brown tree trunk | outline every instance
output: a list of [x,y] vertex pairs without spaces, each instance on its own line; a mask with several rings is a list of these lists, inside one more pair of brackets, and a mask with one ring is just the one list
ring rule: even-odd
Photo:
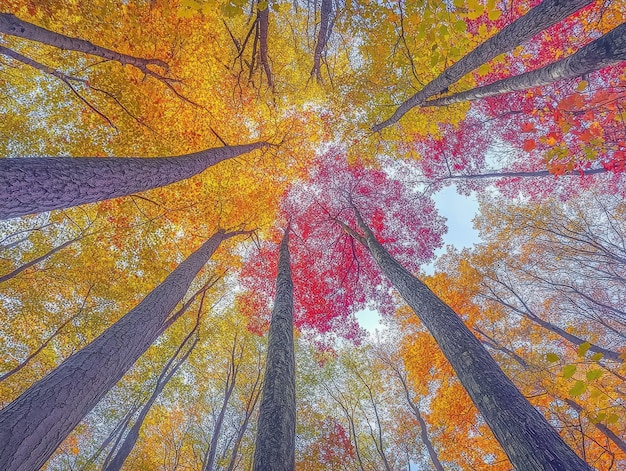
[[157,66],[163,69],[167,70],[168,66],[165,62],[157,59],[148,59],[140,58],[116,52],[106,48],[95,45],[88,41],[71,37],[45,29],[22,20],[9,13],[0,13],[0,33],[19,37],[56,47],[65,50],[69,50],[76,51],[100,57],[104,59],[115,61],[123,65],[131,65],[139,69],[146,74],[153,75],[153,72],[147,67],[151,65]]
[[240,233],[236,232],[226,233],[221,229],[184,261],[134,308],[83,349],[71,356],[44,378],[32,386],[0,412],[0,468],[4,471],[27,471],[39,469],[59,445],[82,419],[114,385],[156,339],[166,318],[184,296],[194,278],[219,246],[222,241]]
[[147,158],[85,157],[0,158],[0,219],[4,219],[105,200],[159,187],[189,178],[220,162],[266,146],[262,141],[245,145],[214,148],[178,157]]
[[591,471],[590,467],[568,447],[547,421],[523,396],[454,311],[437,297],[429,288],[400,265],[379,242],[354,207],[359,227],[364,235],[361,239],[379,266],[431,334],[454,369],[459,379],[498,440],[517,471]]
[[[112,459],[103,467],[103,471],[119,471],[133,449],[139,437],[140,430],[152,406],[170,380],[178,370],[186,361],[196,346],[198,341],[197,331],[200,325],[200,321],[202,314],[203,297],[198,310],[198,314],[196,322],[192,330],[188,333],[172,356],[163,368],[161,373],[157,379],[156,385],[151,395],[148,400],[141,409],[137,418]],[[178,357],[188,343],[191,343],[182,356]],[[195,333],[195,338],[191,340],[194,335]]]
[[332,14],[332,0],[321,0],[320,15],[320,28],[318,34],[313,60],[313,68],[310,74],[315,77],[318,82],[322,82],[321,69],[321,63],[323,51],[325,50],[327,41],[330,34],[330,18]]
[[295,430],[296,410],[295,387],[295,367],[293,329],[293,286],[288,245],[290,228],[288,226],[280,246],[275,300],[270,327],[265,377],[260,408],[253,467],[253,471],[293,471],[295,467]]
[[444,106],[465,101],[471,101],[483,98],[546,85],[561,80],[576,78],[626,60],[626,23],[622,23],[611,31],[582,48],[572,55],[568,57],[533,71],[497,81],[490,84],[448,96],[425,102],[421,107],[438,106]]
[[391,117],[374,126],[372,130],[377,133],[384,128],[397,123],[402,116],[412,108],[421,105],[430,97],[441,93],[463,76],[499,55],[511,50],[545,29],[553,25],[587,5],[593,2],[593,0],[545,0],[540,4],[533,8],[524,15],[505,27],[447,69],[422,89],[400,105]]

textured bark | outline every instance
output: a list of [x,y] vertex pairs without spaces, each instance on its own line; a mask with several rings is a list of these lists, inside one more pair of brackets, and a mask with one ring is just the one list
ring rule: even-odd
[[607,34],[592,42],[567,58],[558,61],[536,70],[494,82],[490,84],[448,96],[425,102],[421,107],[438,106],[443,106],[466,101],[470,101],[501,94],[547,85],[557,81],[576,78],[618,63],[626,59],[626,23],[622,23]]
[[355,208],[358,224],[364,235],[367,247],[381,269],[436,340],[443,353],[454,369],[459,379],[489,426],[517,471],[591,471],[590,467],[571,450],[547,421],[523,396],[454,311],[444,303],[423,283],[407,271],[387,252],[364,222]]
[[325,50],[327,41],[330,34],[330,25],[331,23],[330,18],[332,14],[332,0],[321,0],[320,15],[320,28],[318,34],[313,60],[313,67],[310,75],[314,76],[318,82],[322,82],[321,69],[321,63],[323,51]]
[[263,142],[244,145],[215,148],[177,157],[148,158],[84,157],[0,158],[0,219],[4,219],[57,209],[66,208],[128,195],[166,185],[189,178],[220,162],[266,146]]
[[88,41],[71,37],[45,29],[22,20],[9,13],[0,13],[0,33],[11,35],[34,41],[56,47],[65,50],[69,50],[81,52],[91,55],[118,62],[124,65],[132,65],[147,74],[154,74],[148,69],[148,65],[152,65],[167,69],[168,65],[163,61],[156,59],[145,59],[119,53],[103,47],[95,45]]
[[156,339],[160,333],[163,322],[185,294],[194,278],[219,246],[222,241],[239,233],[225,233],[221,229],[184,261],[159,285],[134,308],[87,346],[66,360],[44,378],[32,386],[0,412],[0,468],[4,471],[32,471],[40,468],[59,445],[82,419],[114,385]]
[[412,108],[423,104],[427,99],[444,91],[463,76],[499,55],[513,49],[545,29],[553,25],[587,5],[593,2],[593,0],[544,0],[541,4],[531,9],[524,15],[505,27],[495,35],[487,40],[447,69],[422,89],[400,105],[391,117],[372,127],[373,132],[377,132],[395,123]]
[[295,387],[295,367],[293,329],[293,286],[288,245],[289,237],[289,228],[287,228],[280,246],[275,300],[270,327],[265,377],[260,408],[253,467],[253,471],[293,471],[295,467],[295,428],[296,410]]
[[[165,365],[157,380],[156,385],[151,395],[141,409],[137,418],[114,456],[103,469],[103,471],[119,471],[133,449],[139,437],[140,430],[152,406],[167,384],[173,376],[186,361],[196,346],[198,341],[197,335],[192,339],[197,332],[201,315],[202,305],[198,313],[197,321],[192,329],[183,340],[175,352]],[[182,356],[178,357],[189,342],[190,345]]]
[[[227,374],[224,391],[224,395],[221,408],[214,426],[212,433],[211,440],[207,449],[206,458],[203,467],[203,471],[212,471],[215,466],[215,462],[218,442],[229,401],[235,388],[238,371],[238,365],[235,356],[235,351],[237,344],[237,335],[235,335],[231,352],[229,363],[227,367]],[[241,360],[241,353],[238,358]]]

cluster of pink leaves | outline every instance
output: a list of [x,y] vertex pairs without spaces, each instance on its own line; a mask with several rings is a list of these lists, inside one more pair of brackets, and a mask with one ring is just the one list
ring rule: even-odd
[[[295,305],[295,323],[301,329],[310,329],[317,333],[356,339],[361,333],[353,314],[367,306],[387,315],[395,310],[396,304],[391,287],[381,274],[367,250],[342,229],[340,222],[358,231],[352,205],[357,208],[380,242],[408,269],[417,272],[420,266],[433,258],[434,250],[442,245],[442,235],[446,230],[443,217],[438,216],[433,201],[418,194],[412,188],[381,170],[347,165],[345,155],[339,149],[332,149],[320,157],[308,180],[293,184],[283,203],[282,209],[285,220],[290,223],[290,247]],[[273,241],[263,243],[259,251],[246,262],[242,274],[242,285],[255,293],[247,302],[257,305],[256,310],[268,311],[273,299],[277,260],[277,244],[283,234],[276,233]]]

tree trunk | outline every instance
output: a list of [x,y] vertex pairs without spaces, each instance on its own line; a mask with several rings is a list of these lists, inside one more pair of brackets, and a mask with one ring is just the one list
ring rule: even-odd
[[321,0],[320,15],[320,28],[318,34],[313,60],[313,67],[310,75],[314,76],[318,82],[322,82],[321,69],[321,63],[323,51],[325,50],[327,41],[330,34],[330,18],[332,14],[332,0]]
[[511,50],[545,29],[553,25],[587,5],[593,2],[593,0],[544,0],[541,4],[531,9],[524,15],[505,27],[447,69],[422,89],[400,105],[391,117],[374,126],[372,130],[377,133],[382,129],[398,122],[401,117],[412,108],[421,105],[431,96],[441,93],[463,76],[499,55]]
[[[507,171],[480,174],[458,175],[452,175],[441,177],[441,180],[470,180],[477,179],[500,178],[528,178],[552,176],[556,178],[556,175],[547,170],[542,170],[540,171],[533,171],[505,172]],[[607,173],[607,169],[602,167],[603,168],[583,169],[579,171],[567,172],[558,176],[583,176],[596,174]]]
[[165,62],[157,59],[148,59],[140,58],[116,52],[106,48],[95,45],[88,41],[71,37],[45,29],[22,20],[9,13],[0,13],[0,33],[19,37],[56,47],[65,50],[69,50],[81,52],[117,62],[123,65],[132,65],[147,74],[153,75],[153,72],[148,69],[148,65],[153,65],[161,68],[167,70],[168,66]]
[[27,269],[45,260],[50,257],[56,253],[73,244],[78,241],[82,240],[85,236],[81,234],[80,236],[65,242],[62,244],[50,250],[46,253],[16,268],[10,272],[4,275],[0,276],[0,283],[7,281],[16,276]]
[[400,380],[409,406],[414,416],[418,421],[420,429],[420,435],[422,442],[425,446],[436,471],[445,471],[444,468],[428,435],[427,425],[421,414],[421,412],[418,406],[413,400],[409,391],[409,388],[405,378],[400,370],[394,367],[397,376]]
[[259,62],[263,68],[268,82],[268,86],[273,90],[274,84],[273,78],[268,58],[268,43],[269,21],[269,2],[265,9],[258,11],[257,15],[259,27]]
[[467,91],[425,102],[421,107],[438,106],[444,106],[465,101],[470,101],[501,94],[547,85],[560,80],[573,79],[618,63],[626,59],[626,23],[622,23],[611,31],[582,48],[572,55],[566,58],[530,72],[500,80],[484,86],[474,88]]
[[[193,328],[183,340],[175,352],[163,368],[161,373],[157,379],[156,385],[150,397],[141,409],[139,414],[135,422],[124,439],[120,447],[108,464],[103,467],[103,471],[119,471],[133,449],[139,437],[140,430],[152,406],[165,387],[173,376],[186,361],[196,346],[198,341],[197,333],[200,323],[202,313],[203,297],[198,312],[197,320]],[[191,344],[180,358],[176,360],[181,352],[190,341]],[[193,341],[191,341],[195,333],[196,335]]]
[[191,177],[220,162],[266,146],[262,141],[251,144],[208,149],[199,152],[177,157],[148,158],[84,157],[0,158],[0,219],[4,219],[85,204],[123,196],[163,186]]
[[227,471],[233,471],[236,465],[239,449],[249,423],[249,421],[256,408],[261,392],[262,387],[261,372],[261,368],[259,367],[256,379],[254,383],[249,397],[245,405],[243,421],[238,431],[233,448]]
[[498,440],[517,471],[591,471],[590,467],[571,450],[547,421],[522,395],[455,312],[438,298],[428,287],[412,275],[389,254],[375,237],[354,207],[355,213],[365,244],[381,269],[413,310],[437,342],[443,353],[454,369],[459,379]]
[[90,294],[93,285],[91,285],[83,300],[82,304],[79,310],[60,324],[55,330],[39,347],[27,356],[23,361],[7,372],[0,375],[0,383],[6,380],[26,367],[33,358],[34,358],[49,345],[51,341],[55,339],[64,328],[67,325],[82,314]]
[[204,471],[212,471],[215,465],[215,460],[217,451],[218,441],[221,431],[226,412],[230,398],[235,388],[238,371],[238,365],[236,364],[235,351],[237,344],[237,334],[235,334],[229,363],[227,367],[227,373],[224,392],[223,402],[214,427],[209,445],[206,454],[207,458],[202,469]]
[[275,301],[270,326],[265,377],[260,407],[253,471],[293,471],[295,467],[295,428],[296,410],[295,387],[295,367],[293,329],[293,286],[288,245],[290,230],[288,226],[280,246]]
[[194,278],[219,246],[222,241],[241,232],[226,233],[221,229],[184,261],[134,308],[87,346],[66,360],[44,378],[32,386],[0,412],[0,468],[4,471],[27,471],[39,469],[52,454],[57,447],[83,418],[114,385],[156,339],[166,318],[184,296]]

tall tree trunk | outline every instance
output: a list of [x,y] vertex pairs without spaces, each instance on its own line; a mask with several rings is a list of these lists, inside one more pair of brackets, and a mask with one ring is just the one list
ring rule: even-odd
[[295,467],[295,428],[296,410],[295,387],[295,367],[293,329],[293,286],[288,245],[290,228],[288,226],[280,246],[276,287],[276,294],[270,326],[265,376],[260,409],[253,467],[253,471],[293,471]]
[[320,15],[320,24],[313,60],[313,67],[310,75],[314,76],[318,82],[322,82],[321,69],[321,65],[322,55],[326,47],[327,40],[330,35],[330,27],[331,23],[330,19],[333,10],[332,5],[332,0],[321,0]]
[[249,397],[245,405],[243,421],[238,431],[232,451],[227,471],[233,471],[236,465],[240,446],[248,426],[251,417],[255,410],[261,393],[262,385],[260,362],[260,358],[258,372]]
[[165,62],[157,59],[147,59],[135,57],[117,52],[94,44],[88,41],[68,36],[48,30],[22,20],[11,14],[7,13],[0,13],[0,33],[19,37],[56,47],[65,50],[69,50],[81,52],[117,62],[123,65],[131,65],[139,69],[146,74],[153,75],[159,75],[148,69],[149,65],[157,66],[163,69],[167,70],[168,66]]
[[35,265],[45,260],[50,257],[56,253],[73,244],[78,241],[82,240],[86,235],[81,235],[73,239],[69,240],[58,246],[53,248],[46,253],[30,261],[25,263],[8,273],[4,275],[0,276],[0,283],[7,281],[14,277],[18,275],[22,272]]
[[620,356],[619,352],[608,349],[587,341],[543,319],[532,311],[512,287],[499,280],[494,280],[511,292],[523,306],[523,309],[517,307],[512,304],[507,302],[497,295],[490,296],[486,296],[487,299],[498,303],[541,327],[559,336],[574,345],[579,346],[585,343],[590,343],[589,351],[596,353],[601,353],[606,359],[620,363],[625,362]]
[[134,308],[87,346],[66,360],[44,378],[32,386],[0,412],[0,468],[4,471],[27,471],[39,469],[59,445],[82,419],[114,385],[159,336],[163,322],[183,297],[197,274],[224,240],[242,232],[226,233],[221,229],[184,261]]
[[[154,389],[148,400],[142,407],[136,420],[126,436],[120,447],[110,461],[103,467],[103,471],[119,471],[133,449],[139,437],[140,430],[152,406],[170,380],[178,370],[186,361],[198,343],[198,339],[197,332],[200,325],[204,296],[203,296],[198,309],[198,313],[195,325],[182,341],[177,349],[163,368],[161,373],[158,378]],[[179,356],[188,343],[191,343],[182,356]]]
[[626,23],[622,23],[611,31],[582,48],[572,55],[564,59],[557,61],[539,69],[497,81],[490,84],[448,96],[425,102],[421,107],[438,106],[443,106],[461,102],[477,100],[483,98],[546,85],[561,80],[576,78],[626,60]]
[[590,467],[573,452],[539,412],[527,401],[455,312],[438,298],[429,288],[400,265],[385,249],[375,237],[354,206],[359,227],[364,235],[356,239],[365,245],[381,269],[436,340],[443,353],[454,369],[459,379],[498,440],[517,471],[591,471]]
[[[222,404],[212,433],[211,440],[208,447],[206,455],[206,459],[203,467],[203,471],[212,471],[215,465],[215,461],[217,450],[218,442],[229,401],[235,387],[238,373],[238,366],[235,354],[237,343],[237,334],[235,334],[229,362],[227,369],[227,373]],[[239,359],[241,362],[241,355],[243,352],[243,346]]]
[[274,82],[268,58],[268,44],[269,22],[269,2],[265,9],[259,10],[257,14],[259,29],[259,50],[259,61],[264,71],[268,82],[268,86],[272,89],[274,88]]
[[511,50],[545,29],[553,25],[587,5],[593,2],[593,0],[544,0],[541,4],[531,9],[524,15],[505,27],[444,71],[422,89],[400,105],[391,117],[374,126],[372,130],[377,133],[384,128],[397,123],[402,116],[412,108],[421,105],[431,96],[441,93],[463,76],[499,55]]
[[[140,406],[139,402],[135,402],[115,426],[96,451],[87,460],[80,468],[80,471],[86,471],[92,469],[91,464],[95,462],[106,448],[115,440],[114,449],[125,430]],[[109,460],[109,456],[106,456],[105,463]]]
[[[555,177],[557,176],[547,170],[542,170],[540,171],[521,171],[517,172],[513,171],[509,172],[504,171],[481,174],[457,175],[451,175],[439,178],[441,180],[470,180],[477,179],[500,178],[528,178],[552,176]],[[607,169],[602,167],[603,168],[583,169],[564,173],[558,177],[571,176],[580,176],[607,173]]]
[[81,306],[76,313],[71,316],[61,323],[49,337],[35,350],[31,353],[21,362],[10,370],[0,376],[0,383],[6,380],[26,367],[30,362],[34,358],[49,345],[52,340],[56,338],[63,329],[67,325],[82,314],[93,286],[92,284],[84,298]]
[[397,376],[401,382],[408,404],[414,416],[417,420],[420,428],[420,437],[427,450],[432,463],[436,471],[444,471],[444,468],[428,435],[427,425],[421,414],[421,412],[418,406],[413,400],[410,393],[406,378],[400,370],[400,369],[392,366]]
[[265,142],[257,142],[251,144],[214,148],[182,156],[156,158],[78,157],[0,158],[0,219],[4,219],[105,200],[159,187],[189,178],[220,162],[266,146]]

